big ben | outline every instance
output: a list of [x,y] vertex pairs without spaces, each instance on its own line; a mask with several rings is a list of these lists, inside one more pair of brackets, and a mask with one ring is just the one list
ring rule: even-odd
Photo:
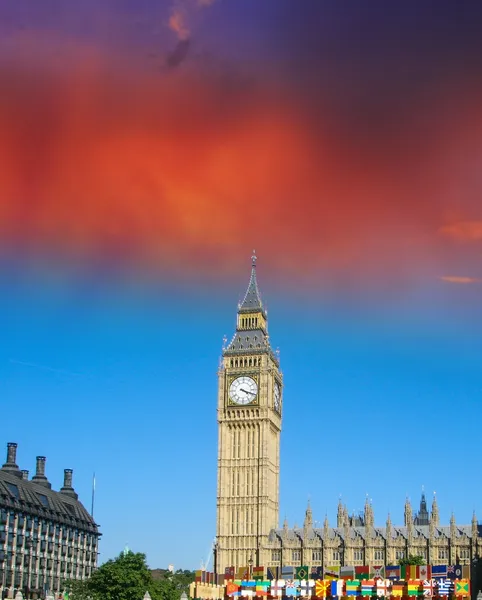
[[268,333],[267,314],[259,292],[256,273],[256,256],[253,254],[250,280],[243,300],[238,307],[236,331],[230,343],[224,348],[219,372],[218,399],[218,461],[217,506],[216,569],[221,575],[228,566],[240,567],[250,564],[260,564],[261,552],[267,543],[270,531],[278,527],[279,503],[279,454],[282,411],[282,393],[283,383],[278,357],[271,347]]

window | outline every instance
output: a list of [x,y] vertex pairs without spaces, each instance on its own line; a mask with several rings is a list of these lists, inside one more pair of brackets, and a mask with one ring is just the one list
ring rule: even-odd
[[382,550],[375,550],[374,553],[374,557],[375,561],[384,561],[384,551]]
[[405,551],[401,550],[397,550],[395,554],[395,556],[397,560],[405,558]]
[[301,551],[299,550],[293,550],[292,553],[292,561],[300,561],[301,559]]
[[438,559],[447,559],[448,557],[448,553],[446,549],[442,548],[441,547],[438,551]]
[[18,499],[19,497],[19,491],[17,485],[10,483],[7,482],[6,484],[9,491],[14,497]]
[[363,561],[363,550],[355,550],[354,553],[354,560],[357,561]]
[[281,554],[280,550],[272,550],[271,555],[271,561],[274,562],[279,562],[281,558]]
[[314,550],[312,553],[312,561],[316,562],[320,562],[322,559],[322,551],[320,550]]
[[49,504],[47,496],[37,493],[37,496],[42,505],[48,508],[49,508]]
[[460,550],[460,558],[463,559],[469,559],[470,557],[470,550],[465,548]]
[[339,561],[340,559],[340,554],[339,550],[334,550],[332,556],[334,561]]

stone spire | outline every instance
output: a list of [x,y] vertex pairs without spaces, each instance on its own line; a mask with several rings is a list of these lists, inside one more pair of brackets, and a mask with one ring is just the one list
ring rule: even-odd
[[338,504],[337,513],[337,527],[341,528],[343,526],[345,510],[340,496]]
[[371,502],[368,497],[368,493],[365,502],[364,513],[364,517],[365,527],[373,527],[374,525],[374,519],[373,508]]
[[478,524],[476,514],[474,509],[472,520],[471,523],[472,536],[472,540],[475,540],[478,536]]
[[411,527],[413,524],[413,515],[410,500],[407,495],[407,497],[405,502],[404,515],[404,523],[406,527]]
[[387,542],[388,544],[388,540],[390,540],[392,536],[392,524],[390,514],[389,512],[387,517],[386,524],[386,536]]
[[429,524],[429,514],[427,508],[426,498],[425,495],[424,488],[422,485],[422,492],[419,510],[414,520],[414,524],[422,526]]
[[432,522],[434,526],[439,526],[439,511],[436,496],[436,492],[434,492],[432,505],[431,522]]
[[303,526],[305,530],[311,529],[313,526],[313,522],[312,511],[309,500],[308,502],[307,509],[306,509],[304,522]]
[[456,522],[454,513],[452,511],[450,522],[450,535],[452,542],[455,540],[456,530]]
[[266,318],[266,316],[257,284],[256,271],[256,265],[257,257],[253,249],[251,274],[248,287],[243,300],[238,307],[238,312],[241,313],[262,312]]
[[329,535],[329,523],[328,518],[326,513],[325,516],[323,527],[324,532],[323,535],[325,540],[327,540]]

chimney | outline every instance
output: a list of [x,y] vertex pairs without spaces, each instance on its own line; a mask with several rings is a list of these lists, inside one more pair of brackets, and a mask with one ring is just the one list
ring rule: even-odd
[[63,486],[59,492],[62,493],[76,500],[79,498],[77,494],[72,486],[72,479],[73,469],[64,469],[64,482]]
[[47,477],[45,475],[45,467],[46,457],[42,456],[36,456],[36,474],[33,476],[32,481],[38,484],[51,489],[51,485],[48,481]]
[[28,480],[29,472],[28,470],[23,470],[21,471],[22,475],[22,479],[24,480]]
[[8,471],[10,473],[18,477],[21,477],[21,473],[16,463],[16,459],[17,443],[9,442],[7,445],[7,458],[6,463],[2,466],[2,470]]

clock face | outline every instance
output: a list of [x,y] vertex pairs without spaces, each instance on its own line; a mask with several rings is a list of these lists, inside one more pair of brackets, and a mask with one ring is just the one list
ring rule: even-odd
[[242,376],[235,379],[231,384],[229,390],[229,395],[231,399],[235,404],[244,405],[249,404],[254,401],[257,395],[258,387],[256,381],[250,377],[246,376]]
[[274,406],[275,410],[279,413],[281,412],[281,392],[280,385],[276,382],[275,381],[274,390]]

